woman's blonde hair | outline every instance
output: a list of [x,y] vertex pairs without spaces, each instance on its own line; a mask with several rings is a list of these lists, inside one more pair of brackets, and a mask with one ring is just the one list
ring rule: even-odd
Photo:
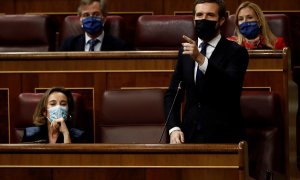
[[71,91],[66,89],[62,87],[55,87],[48,89],[43,95],[41,99],[38,103],[35,109],[35,111],[33,115],[33,124],[35,124],[37,126],[45,125],[47,122],[47,117],[45,116],[45,112],[47,112],[47,105],[49,96],[54,92],[60,92],[64,94],[67,98],[68,106],[68,119],[70,118],[74,108],[74,102],[73,97]]
[[258,24],[261,28],[261,30],[262,34],[265,39],[265,45],[273,50],[276,42],[276,37],[272,32],[269,27],[269,26],[264,17],[264,15],[261,9],[257,4],[247,1],[242,3],[241,3],[237,10],[236,11],[235,15],[236,19],[235,18],[236,29],[237,39],[237,43],[241,45],[243,40],[243,36],[240,32],[239,30],[238,15],[241,10],[247,7],[252,9],[255,13],[258,19]]

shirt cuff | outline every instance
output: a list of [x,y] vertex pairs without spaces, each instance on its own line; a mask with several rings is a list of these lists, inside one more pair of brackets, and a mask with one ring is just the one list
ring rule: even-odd
[[174,131],[180,131],[182,130],[178,127],[174,127],[169,130],[169,135]]
[[202,71],[203,74],[205,74],[208,64],[208,60],[205,56],[204,63],[203,64],[198,66],[200,71]]

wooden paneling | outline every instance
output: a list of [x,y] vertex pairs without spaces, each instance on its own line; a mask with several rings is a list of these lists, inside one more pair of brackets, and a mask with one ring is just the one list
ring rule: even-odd
[[[193,9],[193,4],[195,0],[188,0],[184,1],[180,0],[165,0],[164,3],[164,14],[174,14],[174,12],[185,12],[190,11],[190,13]],[[234,13],[236,8],[238,7],[238,1],[236,0],[234,1],[226,1],[225,3],[227,11],[229,11],[230,14]]]
[[[51,179],[56,180],[62,178],[66,180],[77,179],[101,179],[106,180],[113,179],[122,180],[133,179],[144,180],[152,179],[181,180],[179,179],[191,180],[200,177],[203,179],[240,179],[245,180],[248,176],[248,164],[247,145],[244,141],[238,144],[187,144],[180,146],[176,145],[156,144],[91,144],[49,145],[0,145],[0,171],[2,179],[9,177],[14,179],[18,179],[20,171],[27,179],[36,179],[45,171]],[[42,167],[43,171],[36,171],[30,175],[28,172],[31,168],[36,170],[37,167]],[[16,169],[18,173],[8,174]],[[47,170],[52,170],[50,175]]]
[[154,14],[163,14],[163,0],[150,0],[152,1],[146,0],[122,0],[124,1],[116,0],[109,0],[108,2],[107,0],[108,6],[108,11],[117,12],[143,12],[147,11],[154,12]]
[[[0,88],[8,88],[10,91],[11,121],[13,121],[13,112],[17,105],[15,100],[19,93],[24,92],[34,92],[36,88],[46,88],[54,86],[62,86],[75,89],[93,88],[94,92],[93,111],[94,115],[95,135],[96,143],[99,138],[100,133],[97,133],[97,127],[101,119],[101,113],[102,95],[105,90],[128,88],[167,88],[177,59],[177,51],[128,51],[126,52],[96,52],[92,53],[78,52],[62,52],[40,53],[0,53],[0,79],[9,79],[5,81],[0,81]],[[287,92],[289,51],[286,49],[282,50],[249,50],[249,55],[250,59],[244,83],[244,89],[250,89],[264,90],[266,89],[279,94],[282,106],[282,110],[285,117],[284,125],[285,145],[284,149],[288,150],[288,96]],[[288,151],[286,151],[286,166],[288,169]]]
[[[21,78],[20,74],[0,74],[1,78],[0,85],[1,102],[1,106],[0,113],[1,114],[0,121],[0,127],[4,129],[1,129],[0,138],[2,143],[9,143],[10,135],[10,133],[9,128],[4,127],[11,124],[10,123],[11,115],[14,114],[14,111],[17,107],[16,103],[11,103],[17,101],[17,97],[18,92],[22,91],[21,86]],[[3,105],[8,105],[4,108]]]
[[15,0],[1,0],[0,12],[0,16],[2,13],[10,14],[14,14],[15,12],[15,8],[14,10],[15,4]]
[[193,7],[194,0],[184,0],[186,1],[178,0],[167,1],[169,0],[165,1],[167,0],[163,1],[164,5],[164,10],[163,14],[172,15],[174,14],[174,11],[192,11]]
[[[191,11],[194,0],[189,0],[185,1],[179,0],[154,0],[150,1],[146,0],[126,0],[122,1],[118,0],[108,0],[108,10],[116,12],[133,12],[150,11],[156,14],[173,14],[174,11]],[[77,11],[79,0],[20,0],[1,0],[0,12],[5,13],[18,14],[22,13],[35,12],[72,12]],[[264,10],[300,10],[300,4],[298,0],[280,1],[266,0],[268,1],[252,0],[256,3]],[[231,1],[226,1],[226,6],[228,11],[234,13],[239,4],[244,1],[240,0],[235,0]]]
[[0,170],[2,175],[1,180],[10,180],[15,179],[15,180],[19,179],[34,180],[53,180],[52,177],[52,169],[34,168],[3,168],[1,169]]
[[[300,9],[300,5],[299,0],[291,0],[287,1],[279,0],[281,1],[263,0],[265,1],[257,0],[251,0],[251,2],[258,4],[261,8],[263,10],[298,10]],[[239,3],[242,3],[243,1],[244,0],[239,0]]]
[[108,89],[118,89],[123,88],[121,89],[138,88],[143,89],[143,88],[147,89],[148,88],[155,88],[159,87],[163,88],[167,88],[170,81],[171,76],[171,72],[159,72],[155,73],[151,72],[137,72],[133,73],[121,72],[115,72],[111,73],[107,73],[107,79],[109,80],[107,85]]
[[9,93],[8,89],[2,88],[0,88],[0,130],[0,143],[8,143],[8,142],[9,136],[8,138],[9,130],[8,131],[9,124]]
[[79,4],[79,0],[33,0],[15,0],[15,6],[16,10],[15,13],[17,14],[33,12],[76,12]]

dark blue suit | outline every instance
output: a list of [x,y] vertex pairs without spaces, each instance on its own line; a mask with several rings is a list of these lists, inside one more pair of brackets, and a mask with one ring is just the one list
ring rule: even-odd
[[[85,47],[85,34],[80,34],[82,35],[74,36],[70,37],[63,41],[63,42],[59,50],[62,51],[84,51]],[[104,36],[101,48],[101,51],[118,51],[129,50],[129,49],[126,44],[122,41],[114,37],[107,33],[105,33]]]
[[[168,130],[176,126],[181,128],[185,137],[185,142],[210,143],[227,143],[240,141],[243,137],[243,121],[241,117],[240,106],[240,97],[242,89],[244,76],[248,65],[248,53],[245,48],[237,44],[222,37],[216,47],[208,61],[207,69],[205,74],[202,78],[200,82],[195,85],[194,78],[194,73],[195,61],[188,55],[182,55],[183,48],[179,50],[178,61],[169,86],[165,96],[165,115],[169,113],[171,105],[175,96],[179,82],[182,81],[182,87],[167,125]],[[185,107],[182,122],[180,117],[180,106],[185,96]],[[201,139],[201,141],[192,139],[195,135]]]

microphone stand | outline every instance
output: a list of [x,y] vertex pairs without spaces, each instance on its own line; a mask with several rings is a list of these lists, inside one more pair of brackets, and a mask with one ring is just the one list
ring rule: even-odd
[[173,107],[177,98],[178,95],[181,88],[181,84],[182,82],[181,80],[178,85],[176,93],[170,109],[165,123],[164,126],[164,128],[160,138],[159,143],[161,143],[161,141],[166,130],[166,126],[169,120],[171,113],[173,109]]

